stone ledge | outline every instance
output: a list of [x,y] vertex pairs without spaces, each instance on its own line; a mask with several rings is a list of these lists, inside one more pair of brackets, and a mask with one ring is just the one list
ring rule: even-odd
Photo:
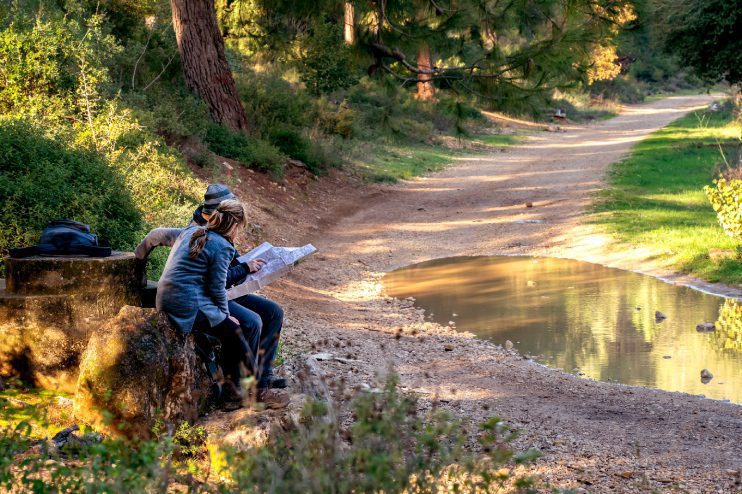
[[100,293],[114,291],[131,296],[134,302],[141,286],[135,271],[136,259],[133,253],[123,252],[114,252],[112,256],[104,258],[97,258],[81,256],[34,256],[20,259],[8,257],[4,259],[7,274],[6,285],[6,292],[22,295],[39,295],[50,294],[67,295],[75,293]]

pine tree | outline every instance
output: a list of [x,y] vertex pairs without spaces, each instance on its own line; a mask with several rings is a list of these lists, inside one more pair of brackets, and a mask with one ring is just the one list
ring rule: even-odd
[[217,23],[213,0],[171,0],[172,18],[186,83],[193,90],[200,95],[207,105],[213,120],[233,130],[247,132],[250,128],[244,109],[238,95],[233,75],[226,58],[223,38]]

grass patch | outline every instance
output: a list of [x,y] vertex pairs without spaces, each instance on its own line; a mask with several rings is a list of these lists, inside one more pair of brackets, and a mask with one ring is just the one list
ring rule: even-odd
[[[355,164],[360,173],[369,180],[375,182],[393,183],[440,170],[456,159],[478,153],[497,150],[501,148],[516,145],[524,140],[525,136],[504,134],[488,134],[462,138],[465,144],[470,144],[475,146],[469,149],[465,145],[462,149],[458,149],[419,143],[390,143],[380,144],[371,151],[372,157],[365,156]],[[482,151],[480,147],[493,148]]]
[[703,112],[691,114],[654,133],[648,138],[636,145],[630,157],[614,165],[609,178],[610,188],[603,192],[594,209],[596,213],[595,222],[606,228],[621,243],[655,252],[660,259],[675,270],[715,282],[742,283],[742,261],[734,258],[714,261],[709,257],[709,249],[735,250],[738,243],[726,235],[718,224],[716,216],[702,189],[706,185],[710,184],[718,173],[721,157],[717,143],[731,147],[739,131],[732,122],[731,108],[720,112]]
[[675,96],[687,96],[704,94],[708,94],[708,90],[701,88],[689,88],[687,89],[681,89],[674,91],[659,91],[645,96],[645,101],[648,102],[656,101],[670,97]]
[[525,137],[521,135],[507,134],[488,134],[484,135],[478,135],[472,138],[474,142],[478,142],[491,147],[506,147],[519,144],[524,141]]
[[58,431],[71,425],[74,421],[72,412],[71,397],[63,393],[46,390],[36,389],[9,388],[0,391],[0,408],[3,412],[0,416],[0,429],[13,429],[19,424],[25,422],[30,426],[30,437],[35,439],[52,436]]

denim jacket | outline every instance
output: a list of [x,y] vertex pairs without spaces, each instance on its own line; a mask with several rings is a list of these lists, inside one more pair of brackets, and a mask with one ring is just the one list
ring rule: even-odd
[[[160,246],[165,246],[172,247],[184,229],[180,228],[157,228],[150,231],[135,249],[135,254],[138,259],[142,260],[146,259],[154,248]],[[229,288],[238,284],[242,283],[250,272],[249,268],[246,263],[240,263],[235,255],[230,264],[226,280],[226,287]]]
[[229,315],[226,281],[228,269],[237,251],[227,239],[213,231],[207,232],[207,239],[201,253],[194,260],[190,256],[190,241],[193,234],[200,227],[192,226],[182,230],[174,243],[158,285],[156,300],[156,308],[167,313],[172,324],[182,332],[187,333],[191,331],[198,312],[202,312],[212,327],[224,321]]

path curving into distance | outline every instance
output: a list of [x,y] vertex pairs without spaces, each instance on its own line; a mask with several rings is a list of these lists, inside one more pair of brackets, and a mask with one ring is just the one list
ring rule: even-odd
[[328,351],[357,362],[321,362],[330,379],[348,388],[372,382],[392,364],[400,375],[403,389],[419,394],[423,409],[436,399],[456,414],[477,422],[496,413],[524,431],[518,447],[537,447],[545,454],[533,469],[555,486],[597,492],[739,492],[742,463],[742,407],[683,394],[586,380],[533,363],[482,340],[426,322],[410,302],[385,298],[380,280],[383,273],[406,265],[438,257],[507,254],[553,255],[609,263],[603,252],[606,240],[582,221],[592,193],[600,189],[610,164],[624,157],[635,143],[692,110],[709,105],[712,96],[680,96],[626,108],[616,118],[586,126],[571,126],[564,132],[539,132],[520,145],[494,154],[459,159],[444,171],[369,193],[358,191],[365,208],[340,220],[320,237],[311,237],[321,253],[270,293],[287,305],[287,338],[295,342],[297,353]]

